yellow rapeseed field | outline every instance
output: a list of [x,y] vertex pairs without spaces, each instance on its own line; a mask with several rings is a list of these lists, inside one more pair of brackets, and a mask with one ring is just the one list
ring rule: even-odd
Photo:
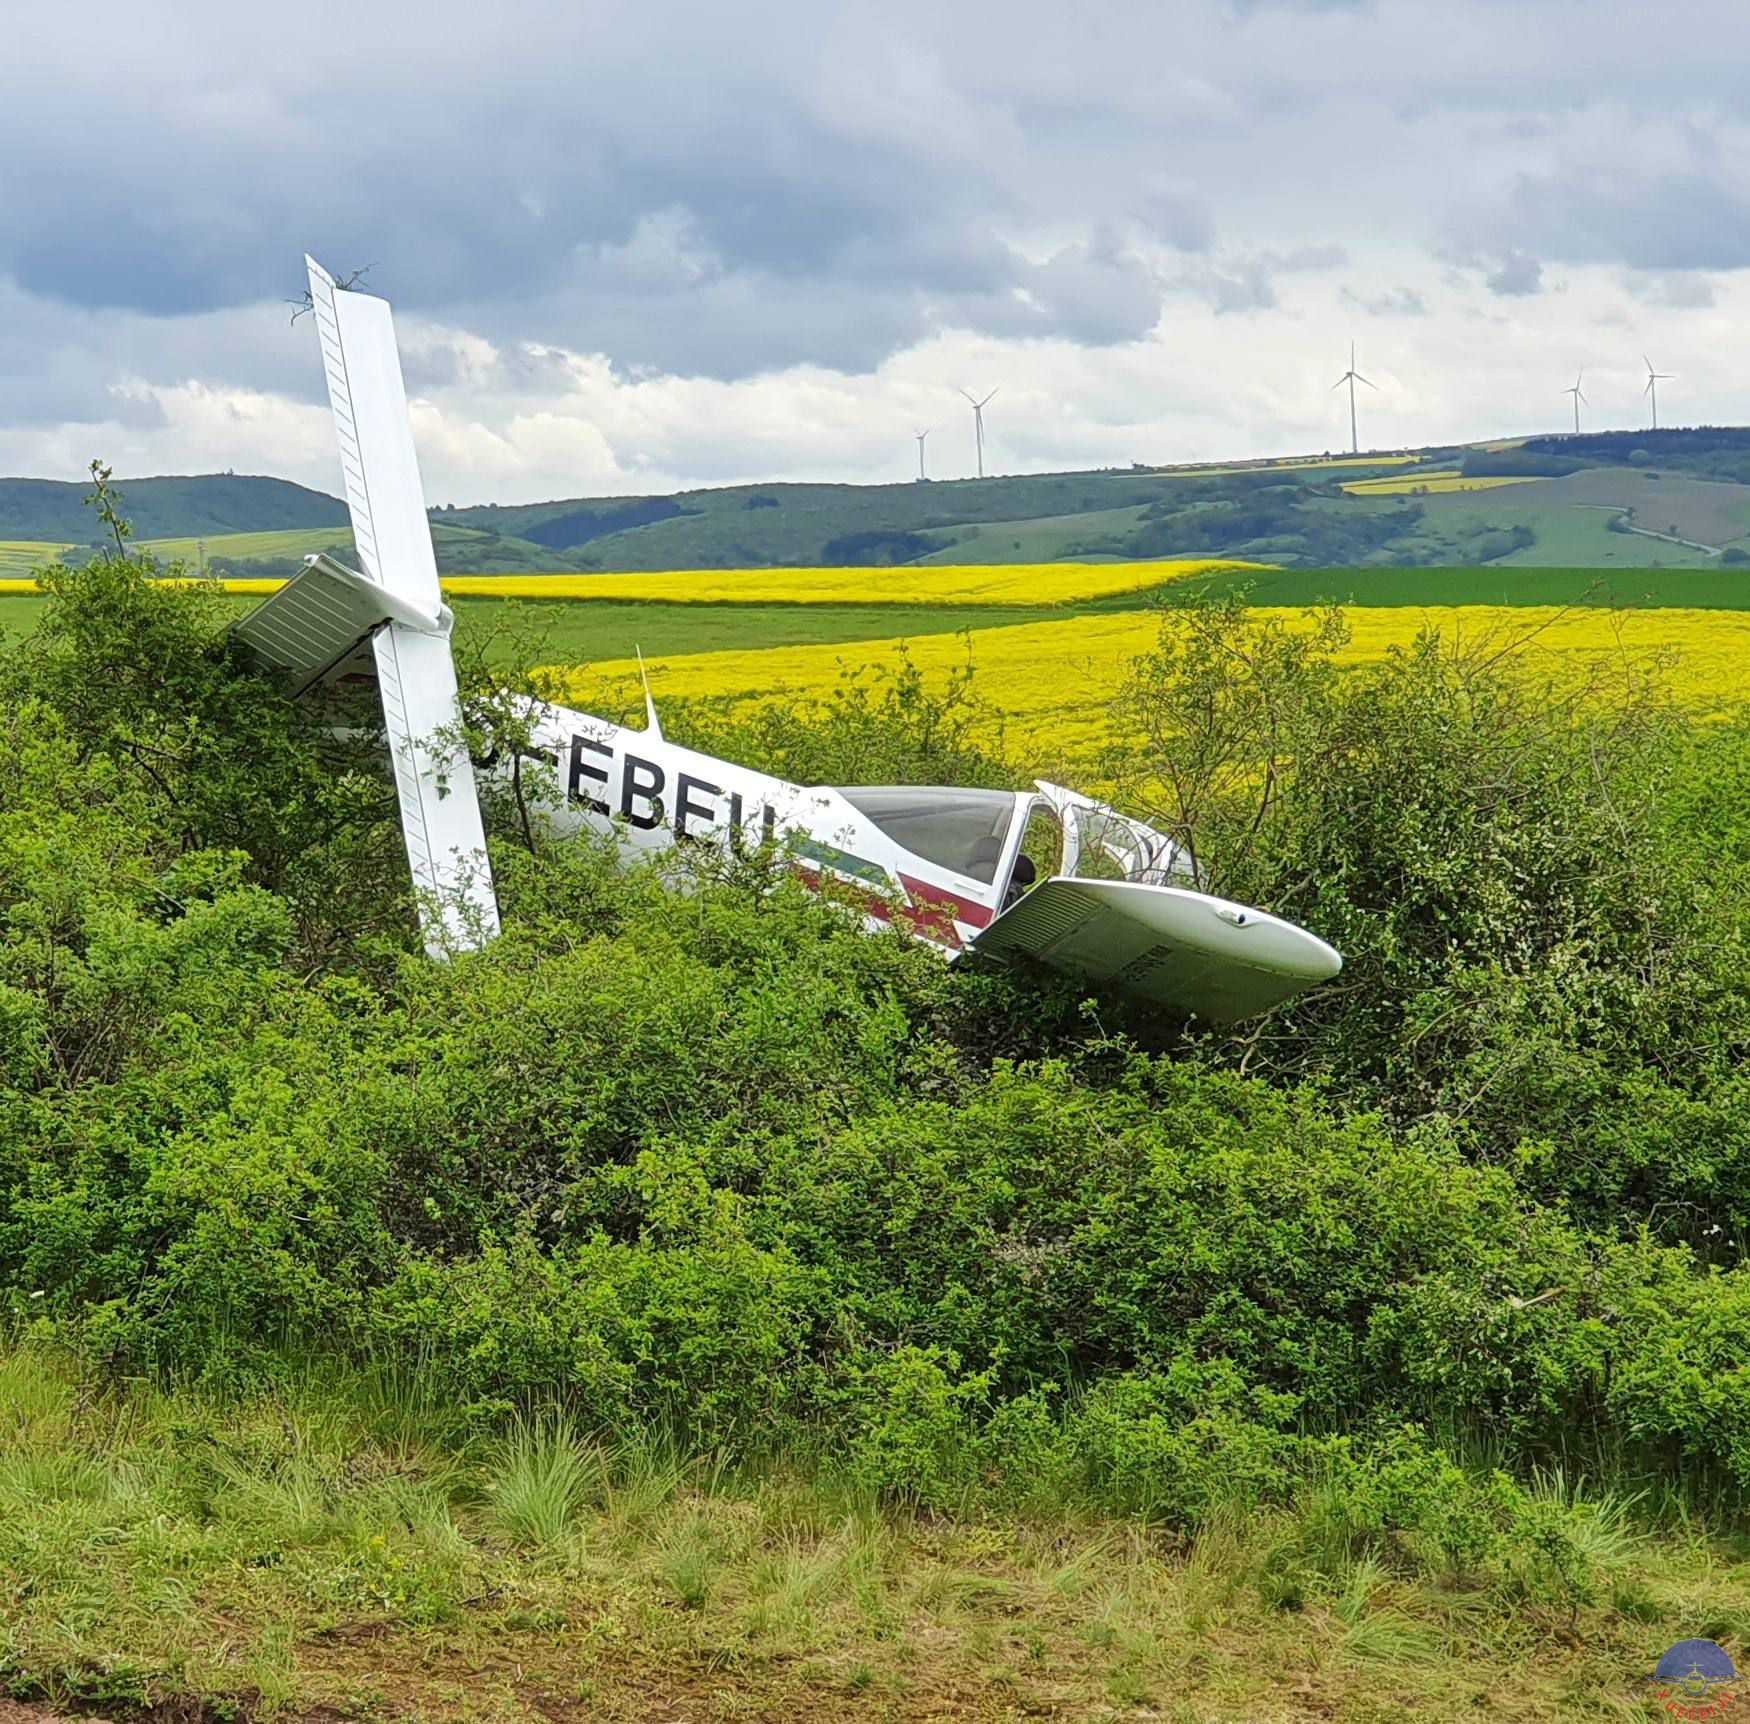
[[[1091,564],[1067,563],[717,570],[591,575],[450,576],[441,579],[442,590],[450,596],[714,604],[864,604],[1050,606],[1135,592],[1187,577],[1269,566],[1233,560],[1205,559]],[[279,579],[226,578],[215,583],[228,593],[261,597],[276,592],[285,583]],[[34,580],[0,580],[0,592],[36,590]]]
[[[279,579],[205,579],[191,575],[174,581],[166,580],[154,584],[198,585],[215,587],[227,593],[264,596],[277,592],[286,582]],[[34,578],[7,577],[0,579],[0,596],[35,593],[41,590],[40,585]]]
[[454,576],[443,580],[444,592],[458,596],[588,599],[676,603],[994,605],[1053,605],[1136,591],[1189,576],[1263,566],[1226,560],[1183,560],[1093,564],[1063,563],[681,571],[600,575]]
[[[1527,662],[1575,662],[1621,654],[1649,663],[1672,653],[1671,688],[1687,703],[1708,716],[1734,709],[1746,699],[1745,664],[1750,663],[1750,613],[1672,609],[1620,612],[1529,607],[1349,607],[1344,615],[1352,636],[1343,656],[1349,663],[1376,659],[1433,627],[1447,638],[1526,641]],[[979,630],[971,639],[976,690],[1003,715],[1005,747],[1017,760],[1042,765],[1087,760],[1108,737],[1108,701],[1131,660],[1151,646],[1164,620],[1159,612],[1126,612]],[[900,639],[677,656],[649,663],[657,697],[731,696],[758,701],[826,693],[849,668],[895,664]],[[560,697],[588,710],[595,697],[636,673],[632,660],[547,668]],[[961,635],[937,634],[903,643],[912,661],[931,679],[943,679],[967,662],[967,640]],[[1252,614],[1304,624],[1313,613],[1300,609],[1258,607]]]
[[1344,482],[1340,488],[1346,493],[1359,496],[1402,494],[1424,490],[1431,493],[1477,491],[1506,486],[1540,482],[1540,475],[1464,476],[1454,470],[1384,477]]

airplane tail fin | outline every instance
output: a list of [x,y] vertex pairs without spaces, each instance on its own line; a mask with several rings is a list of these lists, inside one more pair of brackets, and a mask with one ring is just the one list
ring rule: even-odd
[[440,603],[439,584],[390,307],[386,300],[339,288],[322,265],[306,255],[311,295],[341,458],[345,489],[360,567],[371,580],[401,598],[434,612]]
[[482,945],[497,933],[499,924],[473,770],[460,734],[459,691],[449,639],[451,618],[442,601],[389,303],[341,288],[316,260],[305,257],[361,574],[319,556],[280,593],[243,621],[236,632],[257,655],[288,673],[296,686],[309,686],[331,672],[368,638],[375,664],[403,831],[427,951],[435,958]]

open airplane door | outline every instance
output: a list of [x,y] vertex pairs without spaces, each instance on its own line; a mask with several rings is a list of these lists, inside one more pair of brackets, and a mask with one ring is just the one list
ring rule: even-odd
[[240,622],[234,632],[260,659],[278,669],[301,691],[335,672],[367,638],[374,658],[404,837],[427,952],[437,958],[481,946],[498,933],[499,921],[471,761],[459,743],[460,707],[450,641],[451,613],[443,606],[389,303],[339,288],[321,265],[305,257],[361,573],[317,557],[286,587]]

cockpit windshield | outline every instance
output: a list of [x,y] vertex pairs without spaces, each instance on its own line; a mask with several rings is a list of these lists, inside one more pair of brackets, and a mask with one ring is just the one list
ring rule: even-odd
[[1015,795],[998,790],[902,786],[898,787],[838,787],[838,792],[896,843],[931,862],[979,881],[993,882],[1014,813]]

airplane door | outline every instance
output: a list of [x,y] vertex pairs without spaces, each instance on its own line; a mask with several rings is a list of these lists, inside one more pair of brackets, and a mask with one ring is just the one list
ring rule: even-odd
[[1066,842],[1065,823],[1049,802],[1041,797],[1030,804],[999,905],[999,912],[1020,900],[1032,886],[1055,875],[1060,869]]

